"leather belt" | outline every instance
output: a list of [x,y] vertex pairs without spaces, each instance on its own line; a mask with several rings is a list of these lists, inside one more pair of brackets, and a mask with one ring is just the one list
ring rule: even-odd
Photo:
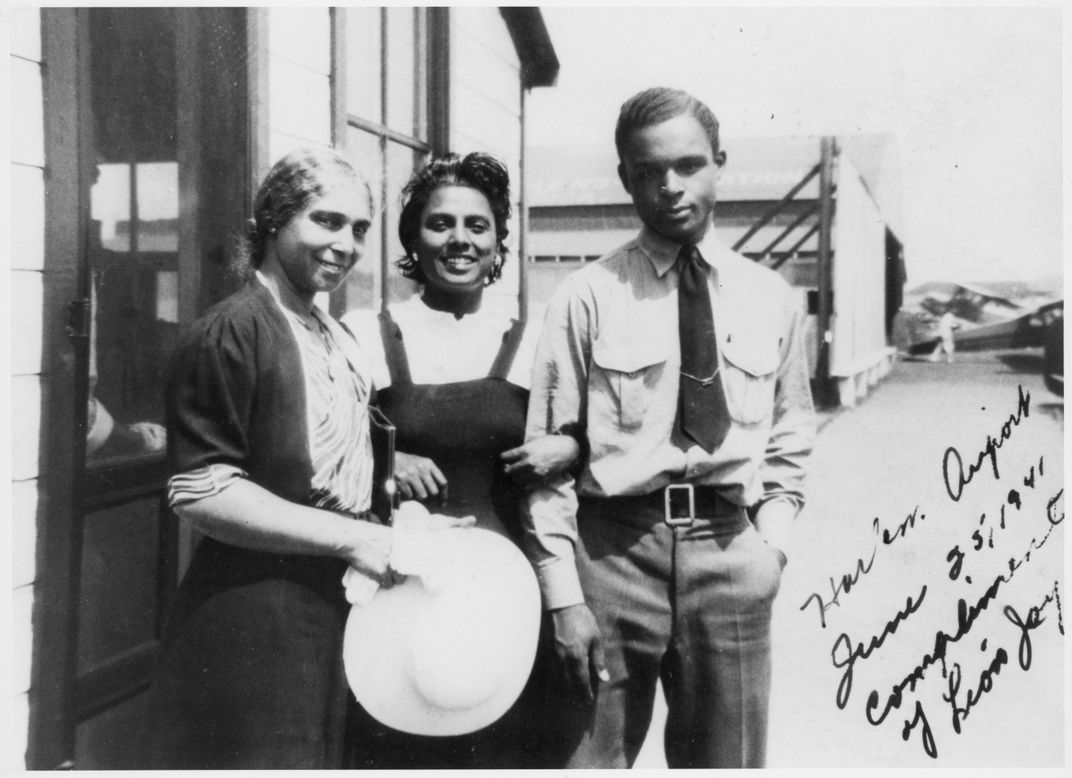
[[598,498],[587,498],[611,508],[616,507],[627,510],[642,506],[647,511],[656,512],[662,516],[662,520],[669,526],[689,526],[698,518],[715,518],[735,515],[742,508],[721,496],[717,487],[682,483],[670,485],[645,495]]

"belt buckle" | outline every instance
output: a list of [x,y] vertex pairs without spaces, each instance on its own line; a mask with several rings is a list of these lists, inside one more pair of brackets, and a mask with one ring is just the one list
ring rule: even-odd
[[[695,495],[693,483],[669,484],[664,488],[664,520],[667,525],[672,527],[679,526],[691,526],[695,517]],[[682,499],[687,499],[688,515],[684,516],[674,515],[680,512]],[[674,498],[677,492],[685,493]]]

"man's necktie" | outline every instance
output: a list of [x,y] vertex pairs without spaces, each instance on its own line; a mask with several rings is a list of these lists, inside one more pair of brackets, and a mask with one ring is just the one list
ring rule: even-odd
[[681,370],[678,411],[674,426],[672,440],[678,448],[686,449],[695,443],[710,454],[723,441],[730,427],[730,419],[718,363],[715,332],[708,284],[699,252],[695,247],[683,246],[678,256],[680,275],[678,301]]

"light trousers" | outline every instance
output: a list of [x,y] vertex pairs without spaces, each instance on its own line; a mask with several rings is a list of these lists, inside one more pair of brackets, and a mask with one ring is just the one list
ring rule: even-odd
[[669,709],[664,738],[667,763],[671,768],[751,768],[764,766],[771,673],[770,654],[771,606],[780,584],[782,564],[779,554],[763,542],[742,508],[711,519],[697,519],[691,527],[669,527],[660,514],[638,503],[635,511],[607,501],[583,500],[578,518],[577,564],[586,601],[599,625],[610,680],[599,685],[594,705],[577,712],[580,737],[567,767],[619,768],[632,766],[648,732],[658,680],[662,681]]

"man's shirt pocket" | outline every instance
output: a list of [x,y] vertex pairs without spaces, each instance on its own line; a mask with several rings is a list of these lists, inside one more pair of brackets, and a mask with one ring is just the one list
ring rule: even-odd
[[763,337],[746,337],[735,336],[722,344],[724,364],[723,382],[730,414],[735,422],[744,425],[757,425],[772,415],[773,410],[776,376],[779,360],[779,344],[777,338]]
[[635,429],[639,427],[650,406],[666,367],[667,357],[665,348],[658,343],[638,339],[630,342],[614,341],[598,341],[593,345],[592,354],[593,367],[589,387],[589,411],[595,418],[625,429]]

